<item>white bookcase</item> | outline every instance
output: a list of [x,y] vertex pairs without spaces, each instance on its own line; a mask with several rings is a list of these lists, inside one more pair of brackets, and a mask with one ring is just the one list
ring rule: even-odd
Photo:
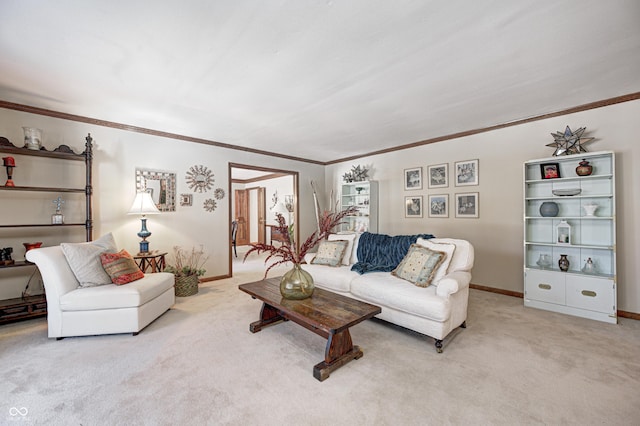
[[359,214],[345,217],[340,228],[340,232],[362,232],[366,231],[374,233],[378,231],[378,186],[376,181],[362,181],[358,182],[343,183],[341,186],[341,209],[343,210],[351,206],[356,206]]
[[[617,323],[616,268],[615,158],[612,151],[601,151],[527,161],[524,165],[524,300],[525,306],[573,315],[611,323]],[[555,202],[558,207],[557,216],[543,217],[539,209],[543,202]],[[542,165],[557,163],[560,177],[543,179]],[[584,158],[594,167],[590,176],[578,176],[575,169]],[[566,255],[570,265],[567,272],[561,271],[558,264],[561,255]],[[595,213],[588,214],[589,205],[597,205]],[[570,234],[566,239],[567,227],[561,221],[569,224]],[[574,195],[555,195],[559,193],[578,193]],[[584,268],[590,258],[592,263]],[[545,264],[545,258],[550,261]]]

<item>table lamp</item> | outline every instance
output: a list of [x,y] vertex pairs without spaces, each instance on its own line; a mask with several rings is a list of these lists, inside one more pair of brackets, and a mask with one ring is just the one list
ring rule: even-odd
[[151,235],[146,226],[146,214],[158,214],[160,213],[150,194],[146,192],[138,192],[130,209],[128,214],[138,214],[142,215],[141,218],[142,226],[141,231],[137,233],[138,237],[142,238],[140,245],[140,253],[149,253],[149,242],[145,240]]

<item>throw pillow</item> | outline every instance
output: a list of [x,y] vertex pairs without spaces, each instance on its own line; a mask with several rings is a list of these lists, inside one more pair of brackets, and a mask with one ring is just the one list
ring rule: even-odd
[[320,244],[316,255],[311,262],[311,264],[334,266],[339,266],[344,256],[344,252],[348,245],[348,241],[344,240],[337,240],[333,241],[323,240]]
[[122,285],[144,278],[144,273],[139,268],[132,256],[124,249],[117,253],[103,253],[100,255],[101,263],[113,283],[117,285]]
[[61,243],[60,246],[71,269],[79,283],[79,287],[90,287],[108,284],[111,284],[111,279],[102,266],[100,258],[100,254],[109,251],[114,253],[117,249],[113,235],[109,233],[92,242],[78,243]]
[[356,238],[356,234],[331,234],[327,237],[329,241],[344,240],[348,242],[342,261],[342,265],[349,265],[352,263],[351,260],[354,243]]
[[417,238],[417,244],[435,251],[445,252],[445,257],[443,261],[437,269],[433,281],[434,285],[437,285],[441,278],[445,276],[448,272],[448,268],[452,259],[456,246],[450,243],[436,243],[431,239]]
[[436,270],[445,257],[445,253],[432,250],[413,243],[405,256],[398,266],[392,272],[393,275],[406,280],[420,287],[428,287],[432,281]]

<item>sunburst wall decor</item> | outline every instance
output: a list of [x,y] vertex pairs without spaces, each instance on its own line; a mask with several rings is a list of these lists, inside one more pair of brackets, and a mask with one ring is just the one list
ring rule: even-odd
[[202,193],[212,188],[214,181],[213,172],[209,170],[206,166],[198,165],[191,167],[189,171],[187,171],[186,176],[186,181],[189,187],[194,192],[198,192]]
[[204,209],[209,212],[213,212],[216,209],[217,205],[216,201],[213,199],[208,199],[204,201]]

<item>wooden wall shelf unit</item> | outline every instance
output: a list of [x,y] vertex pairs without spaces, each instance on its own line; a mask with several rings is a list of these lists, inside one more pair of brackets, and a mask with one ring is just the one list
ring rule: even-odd
[[[92,162],[93,156],[91,134],[85,138],[85,151],[79,154],[75,153],[68,145],[61,145],[51,151],[44,148],[37,150],[14,146],[6,137],[0,137],[0,152],[9,156],[33,156],[56,160],[84,161],[85,165],[85,178],[84,187],[71,188],[65,187],[17,186],[9,187],[0,185],[0,199],[4,202],[10,199],[15,192],[74,193],[85,193],[85,222],[80,222],[59,224],[41,223],[21,223],[1,224],[0,229],[17,228],[79,227],[85,227],[85,241],[91,241],[93,236],[92,209]],[[47,315],[45,295],[36,295],[4,300],[0,300],[0,324]],[[0,266],[0,270],[11,268],[36,267],[33,263],[26,261],[16,261],[12,264]],[[30,274],[25,273],[25,277]]]

